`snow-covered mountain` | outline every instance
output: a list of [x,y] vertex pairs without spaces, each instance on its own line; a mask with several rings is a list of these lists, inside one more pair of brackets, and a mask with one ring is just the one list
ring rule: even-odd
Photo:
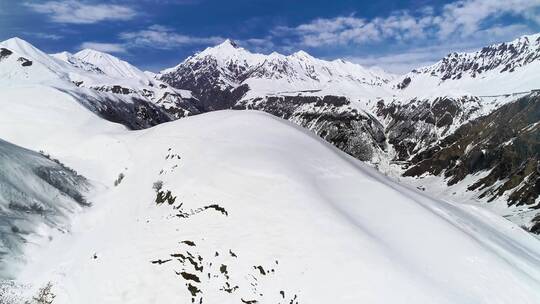
[[291,94],[295,95],[302,94],[322,96],[329,95],[346,96],[352,98],[385,96],[390,94],[388,74],[379,75],[374,71],[343,60],[327,61],[315,58],[302,51],[286,56],[275,52],[268,55],[252,53],[238,46],[232,40],[227,40],[214,47],[210,47],[188,58],[175,67],[163,71],[156,77],[175,87],[189,89],[195,93],[205,110],[214,110],[232,107],[238,101],[273,95]]
[[[106,119],[123,124],[133,129],[143,128],[174,119],[218,109],[249,109],[260,110],[288,120],[308,129],[354,157],[371,163],[392,174],[407,169],[397,168],[393,164],[410,164],[413,159],[417,162],[419,153],[437,146],[444,139],[469,123],[498,109],[502,106],[526,95],[540,83],[538,69],[539,35],[522,36],[512,42],[489,46],[475,53],[451,54],[433,66],[420,68],[400,77],[341,60],[328,61],[317,59],[302,51],[287,56],[276,53],[267,55],[251,53],[229,40],[189,57],[177,66],[156,74],[141,71],[127,62],[105,53],[92,50],[83,50],[75,54],[64,52],[50,56],[16,37],[3,43],[0,74],[5,80],[0,85],[37,84],[58,89]],[[444,172],[451,169],[440,167],[429,172]],[[515,188],[499,197],[506,199]],[[479,190],[475,199],[484,201]],[[515,161],[527,161],[518,157]],[[535,201],[527,206],[534,207]]]
[[433,65],[416,69],[397,80],[395,87],[408,96],[419,96],[431,94],[448,94],[499,95],[510,94],[518,92],[529,91],[533,89],[540,89],[540,34],[522,36],[511,42],[496,44],[485,47],[478,51],[470,53],[451,53]]
[[83,49],[72,56],[80,60],[80,61],[90,63],[102,70],[106,75],[117,78],[130,78],[137,79],[141,81],[146,81],[146,83],[151,83],[153,82],[149,76],[134,66],[109,54],[90,49]]
[[[35,243],[24,248],[28,263],[21,265],[14,281],[0,287],[2,300],[11,303],[22,303],[30,297],[54,299],[54,303],[160,303],[181,302],[206,303],[347,303],[370,302],[452,303],[537,302],[540,298],[540,242],[513,224],[476,206],[450,203],[430,197],[412,188],[402,186],[294,124],[261,112],[247,111],[222,111],[204,114],[133,132],[102,119],[57,91],[10,88],[10,99],[0,99],[0,135],[26,148],[46,150],[89,179],[104,185],[88,194],[94,205],[75,218],[68,233],[54,233],[46,243]],[[26,95],[39,94],[43,100],[18,98],[16,104],[9,100]],[[29,116],[24,113],[27,108],[35,109]]]
[[[276,53],[268,55],[251,53],[229,40],[189,57],[177,66],[155,74],[143,72],[126,62],[108,54],[92,50],[84,50],[74,54],[64,52],[50,56],[17,38],[4,42],[3,63],[4,85],[36,83],[61,90],[88,108],[109,120],[122,123],[133,129],[143,128],[178,118],[218,109],[252,109],[264,111],[293,122],[310,130],[350,155],[377,165],[383,170],[395,171],[391,163],[407,164],[423,151],[437,146],[439,142],[470,122],[488,114],[534,89],[537,82],[539,34],[522,37],[512,42],[490,46],[474,53],[452,54],[432,66],[417,69],[401,78],[341,60],[328,61],[317,59],[302,51],[287,56]],[[439,168],[433,172],[440,172],[450,168]]]
[[[540,80],[540,34],[521,37],[512,42],[493,45],[473,53],[452,53],[434,65],[417,69],[403,76],[398,77],[374,71],[341,60],[327,61],[316,59],[303,52],[298,52],[288,56],[275,53],[269,55],[255,54],[239,47],[229,40],[188,58],[177,66],[164,71],[156,77],[175,87],[189,88],[202,104],[198,107],[204,111],[229,108],[261,110],[291,121],[312,131],[354,157],[376,164],[383,170],[397,171],[390,163],[409,164],[421,152],[427,149],[436,148],[440,141],[465,125],[539,88]],[[516,183],[506,194],[498,193],[502,198],[518,188]],[[451,169],[445,167],[430,171],[441,172]],[[484,201],[479,190],[475,199]],[[527,161],[518,157],[515,161]],[[536,202],[528,204],[533,208]]]
[[[53,55],[46,54],[29,43],[18,38],[13,38],[0,43],[3,55],[0,60],[0,87],[6,87],[36,85],[41,85],[55,88],[71,95],[81,103],[98,114],[110,120],[122,123],[130,128],[142,128],[200,112],[191,104],[194,100],[188,91],[175,89],[161,82],[151,78],[136,68],[109,55],[102,55],[112,62],[117,64],[117,68],[107,67],[105,60],[99,60],[99,56],[88,56],[91,52],[83,51],[79,54],[72,55],[66,52]],[[134,77],[124,77],[120,72],[120,68],[124,68],[124,72]]]

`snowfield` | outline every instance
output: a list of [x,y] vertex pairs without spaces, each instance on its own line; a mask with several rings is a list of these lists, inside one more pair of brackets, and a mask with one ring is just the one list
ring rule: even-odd
[[46,151],[97,185],[85,198],[93,204],[72,218],[69,232],[57,231],[24,246],[25,261],[16,275],[14,292],[20,300],[31,297],[50,282],[55,304],[68,303],[459,303],[540,303],[540,243],[517,226],[484,209],[434,199],[414,189],[400,185],[328,144],[308,131],[264,113],[252,111],[218,111],[159,125],[145,130],[133,131],[99,118],[68,95],[51,88],[27,86],[6,88],[0,103],[0,138],[29,149]]

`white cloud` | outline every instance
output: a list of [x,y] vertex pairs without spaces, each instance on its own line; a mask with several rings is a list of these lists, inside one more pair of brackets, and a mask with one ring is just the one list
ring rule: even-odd
[[319,18],[295,27],[278,27],[272,32],[277,37],[293,37],[300,46],[314,47],[338,45],[357,45],[378,42],[390,39],[403,42],[426,39],[440,40],[455,37],[467,38],[473,36],[482,31],[489,30],[498,18],[505,16],[512,16],[540,24],[540,0],[461,0],[445,5],[438,10],[432,7],[425,7],[415,12],[403,11],[396,11],[385,17],[379,17],[369,20],[351,15],[332,18]]
[[276,50],[277,46],[272,42],[272,37],[268,36],[269,37],[259,38],[253,38],[241,40],[235,40],[238,44],[244,48],[248,49],[251,51],[261,53],[269,53]]
[[24,32],[25,35],[27,35],[38,38],[42,39],[53,40],[59,40],[63,38],[65,38],[61,35],[48,33],[38,32]]
[[443,8],[443,12],[440,17],[436,20],[435,24],[439,27],[439,32],[442,37],[447,37],[455,33],[461,34],[461,36],[470,36],[482,29],[482,25],[484,21],[506,15],[518,16],[532,21],[537,22],[540,14],[540,0],[462,0],[447,4]]
[[59,1],[48,1],[40,3],[32,2],[25,3],[26,6],[38,13],[48,15],[53,22],[60,23],[83,24],[91,24],[103,21],[108,21],[119,20],[123,21],[132,19],[137,15],[136,11],[131,7],[113,4],[102,4],[78,1],[76,0],[63,0]]
[[218,36],[202,37],[197,37],[185,35],[176,32],[172,29],[161,25],[153,25],[143,30],[120,33],[120,39],[124,40],[129,45],[132,47],[150,47],[160,49],[169,49],[187,45],[193,45],[216,44],[226,40],[223,38]]
[[91,49],[103,52],[110,53],[126,53],[127,51],[125,45],[121,44],[111,43],[89,42],[85,42],[80,45],[81,50],[82,49]]

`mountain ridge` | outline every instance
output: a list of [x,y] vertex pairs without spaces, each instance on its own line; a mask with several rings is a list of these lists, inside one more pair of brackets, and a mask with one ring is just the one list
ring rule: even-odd
[[[458,130],[527,94],[526,91],[516,95],[503,93],[504,88],[534,89],[540,74],[534,73],[540,65],[536,52],[540,52],[538,43],[540,34],[519,38],[509,43],[495,44],[477,52],[452,55],[429,67],[421,68],[403,76],[415,74],[407,87],[399,77],[385,78],[366,68],[339,59],[331,61],[321,60],[301,51],[286,56],[275,52],[268,55],[252,53],[229,40],[189,57],[178,65],[159,74],[146,73],[111,55],[89,50],[75,54],[65,53],[48,56],[21,39],[12,39],[8,44],[21,49],[32,59],[31,54],[36,52],[37,62],[54,62],[44,67],[60,75],[63,82],[58,87],[104,118],[121,123],[133,129],[144,128],[179,118],[222,109],[259,110],[290,121],[311,131],[350,155],[386,170],[402,173],[406,170],[394,164],[416,162],[418,157]],[[478,62],[480,54],[488,61],[497,56],[503,58],[484,70],[475,77],[444,77],[444,73],[470,71],[469,57]],[[504,201],[518,184],[506,192],[495,196]],[[514,71],[503,68],[513,59],[517,60]],[[535,190],[527,188],[522,197],[534,196]],[[15,69],[26,71],[35,67],[22,67],[22,62],[18,62]],[[441,167],[432,172],[443,172],[452,168]],[[16,61],[16,56],[9,56],[0,65],[8,60]],[[520,155],[512,161],[526,161]],[[498,128],[504,128],[500,121],[496,121]],[[478,96],[480,92],[491,96]],[[466,174],[474,176],[472,169]],[[433,70],[441,71],[431,76]],[[453,61],[456,68],[449,68]],[[497,178],[506,178],[504,173]]]

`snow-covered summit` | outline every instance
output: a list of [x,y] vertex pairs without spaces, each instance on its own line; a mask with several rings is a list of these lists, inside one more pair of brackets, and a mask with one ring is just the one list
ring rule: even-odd
[[74,54],[73,57],[77,58],[85,62],[90,63],[102,70],[106,75],[117,78],[124,78],[147,79],[149,78],[145,73],[129,63],[114,56],[109,54],[91,49],[84,49]]
[[18,37],[14,37],[1,42],[0,41],[0,46],[11,50],[25,57],[30,58],[34,61],[37,61],[57,72],[61,70],[66,68],[66,65],[62,64],[62,62],[50,56],[37,48],[28,42]]
[[374,70],[343,60],[328,61],[316,58],[304,51],[299,51],[289,55],[285,55],[275,52],[268,55],[251,52],[237,45],[229,39],[220,44],[208,48],[188,58],[175,67],[164,70],[156,77],[178,88],[185,88],[196,92],[214,92],[218,96],[222,92],[240,89],[243,94],[236,94],[238,98],[248,99],[285,92],[309,92],[316,95],[336,95],[354,98],[382,96],[391,95],[389,83],[390,79]]

